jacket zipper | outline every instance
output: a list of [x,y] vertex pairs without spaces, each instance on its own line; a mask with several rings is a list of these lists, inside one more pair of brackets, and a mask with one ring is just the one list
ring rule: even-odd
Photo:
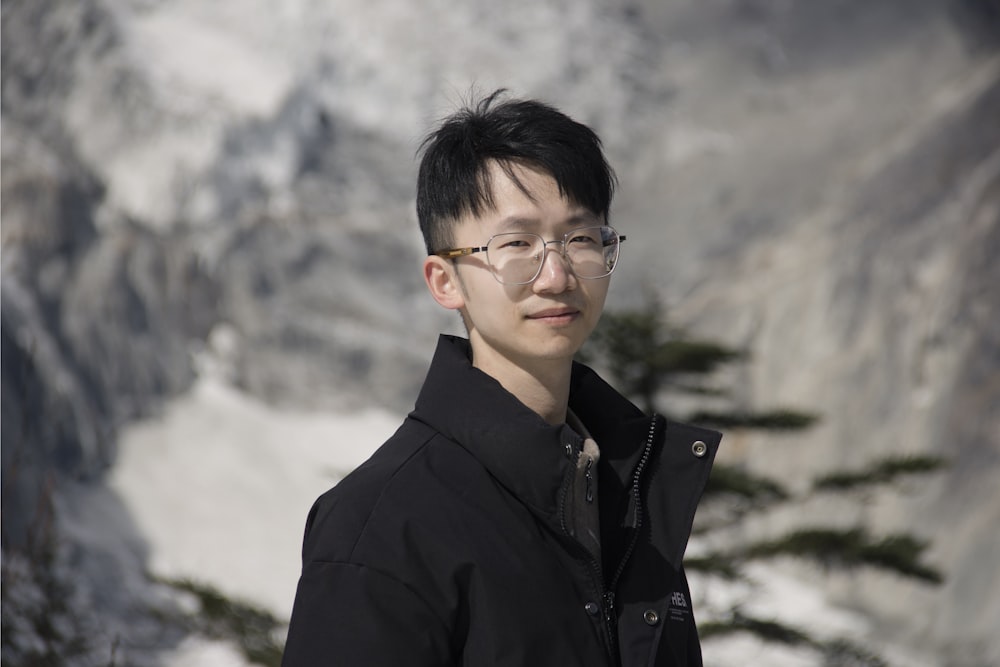
[[[560,500],[560,524],[563,534],[572,539],[573,544],[577,545],[581,551],[586,553],[586,561],[590,567],[593,578],[598,584],[601,595],[603,618],[609,641],[606,647],[611,663],[616,666],[620,664],[617,654],[617,648],[616,633],[612,632],[612,627],[609,616],[609,609],[613,609],[613,595],[605,585],[602,568],[600,563],[587,548],[571,537],[566,521],[565,514],[566,496],[569,489],[569,484],[563,484]],[[582,456],[582,451],[576,451],[568,442],[565,446],[567,456],[571,458],[575,451],[577,460]],[[592,458],[587,470],[588,484],[588,496],[590,496],[590,474],[589,467],[592,462]],[[569,475],[575,475],[575,464]],[[609,595],[612,605],[608,605]]]
[[[633,476],[632,492],[635,505],[636,521],[632,536],[625,552],[616,569],[610,586],[606,586],[601,565],[585,547],[580,546],[588,555],[588,562],[602,594],[601,598],[604,624],[608,637],[607,649],[613,665],[620,665],[616,626],[615,599],[615,589],[627,563],[633,553],[638,540],[642,519],[641,491],[640,487],[641,477],[651,455],[656,432],[656,414],[652,417],[644,451],[635,469]],[[564,485],[560,500],[560,521],[563,532],[568,536],[569,532],[565,522],[565,499],[568,488]],[[589,459],[586,471],[587,485],[587,500],[591,500],[592,475],[590,470],[593,460]],[[567,443],[565,447],[567,456],[572,456],[573,448]],[[583,454],[577,451],[577,457]]]
[[616,615],[614,606],[615,602],[615,590],[627,564],[637,544],[642,523],[641,482],[641,477],[651,455],[656,433],[656,415],[653,414],[644,451],[635,469],[633,476],[632,492],[635,505],[635,524],[630,541],[615,571],[604,597],[604,613],[608,631],[615,649],[616,664],[618,664],[617,649]]
[[650,458],[655,437],[656,429],[656,415],[652,419],[644,452],[636,467],[633,477],[632,493],[635,504],[636,519],[632,537],[626,551],[617,568],[611,583],[615,587],[637,543],[642,523],[642,509],[640,484],[642,474]]

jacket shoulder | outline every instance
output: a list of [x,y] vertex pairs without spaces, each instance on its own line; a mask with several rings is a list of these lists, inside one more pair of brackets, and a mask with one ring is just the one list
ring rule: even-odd
[[393,435],[373,453],[371,457],[315,501],[307,517],[303,550],[303,560],[347,561],[354,544],[377,506],[385,490],[436,434],[432,429],[411,419],[406,419]]
[[722,437],[722,433],[694,425],[671,421],[665,421],[664,433],[658,453],[652,457],[650,464],[648,489],[652,515],[658,517],[659,530],[654,537],[657,547],[673,568],[679,569],[693,525],[696,509],[707,484]]
[[665,419],[665,439],[667,446],[674,446],[693,445],[701,440],[709,450],[705,453],[711,453],[713,460],[715,452],[719,446],[722,439],[723,433],[711,429],[686,423]]
[[307,518],[302,556],[304,561],[353,562],[359,543],[386,529],[389,524],[395,525],[413,510],[413,504],[422,504],[441,494],[435,490],[444,480],[462,477],[468,473],[463,450],[428,425],[409,417],[385,443],[365,462],[315,501]]

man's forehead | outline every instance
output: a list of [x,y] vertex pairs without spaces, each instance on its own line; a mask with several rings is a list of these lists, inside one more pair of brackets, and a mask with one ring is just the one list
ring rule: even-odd
[[585,224],[600,218],[597,214],[575,201],[560,189],[553,175],[544,169],[535,165],[513,162],[502,165],[495,161],[489,161],[482,184],[485,196],[478,217],[468,214],[459,221],[474,220],[513,228],[537,226],[541,221],[539,217],[542,208],[552,208],[555,199],[564,208],[567,225],[579,221]]
[[572,205],[555,216],[536,210],[503,211],[487,205],[479,215],[466,214],[455,222],[455,231],[460,234],[465,230],[494,234],[508,232],[528,232],[542,234],[546,232],[558,232],[567,231],[576,227],[603,224],[600,217],[582,206]]
[[486,163],[483,175],[483,187],[488,191],[495,203],[499,203],[496,198],[508,192],[518,192],[525,197],[533,201],[552,193],[560,191],[554,175],[544,168],[534,164],[515,161],[506,161],[502,163],[496,160],[490,160]]

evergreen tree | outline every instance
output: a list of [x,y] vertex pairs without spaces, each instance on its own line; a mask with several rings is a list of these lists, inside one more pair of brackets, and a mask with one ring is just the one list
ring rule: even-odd
[[[757,412],[734,404],[731,386],[719,386],[719,371],[728,365],[749,363],[749,351],[688,336],[683,329],[670,325],[658,300],[649,299],[643,308],[606,313],[580,357],[607,370],[624,393],[648,410],[693,423],[725,430],[796,431],[811,427],[819,415],[787,406]],[[728,548],[684,561],[686,569],[732,581],[745,580],[744,567],[752,561],[782,557],[807,559],[826,568],[877,568],[927,584],[941,583],[943,574],[921,560],[928,543],[906,533],[877,537],[864,526],[841,529],[821,525],[793,530],[777,538],[764,540],[737,540]],[[768,512],[789,503],[801,503],[806,497],[791,493],[780,483],[737,466],[715,463],[695,530],[704,535],[731,528],[752,512]],[[845,638],[821,641],[803,630],[772,619],[757,618],[735,605],[722,618],[699,624],[703,639],[747,631],[765,641],[814,648],[825,665],[851,665],[878,667],[886,664],[876,653]],[[946,463],[938,457],[887,457],[859,470],[836,470],[816,478],[808,494],[852,494],[887,485],[907,475],[932,473]],[[712,408],[699,408],[687,414],[674,415],[662,410],[664,398],[699,397],[714,404]]]

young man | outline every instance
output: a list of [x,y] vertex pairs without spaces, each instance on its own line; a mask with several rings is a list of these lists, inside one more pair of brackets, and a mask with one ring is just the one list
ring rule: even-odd
[[721,435],[645,415],[574,358],[601,315],[623,237],[607,224],[614,180],[595,133],[540,102],[509,100],[496,93],[448,118],[425,142],[418,183],[417,211],[429,254],[422,267],[429,291],[438,304],[461,313],[469,339],[442,336],[413,413],[372,458],[319,499],[308,515],[302,565],[283,666],[530,666],[701,665],[701,656],[682,559],[694,516]]

